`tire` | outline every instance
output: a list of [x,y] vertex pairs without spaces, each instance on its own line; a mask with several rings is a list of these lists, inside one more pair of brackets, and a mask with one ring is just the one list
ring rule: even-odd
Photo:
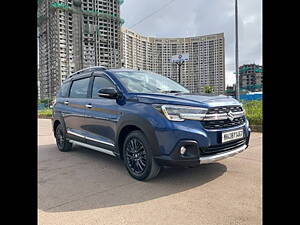
[[159,174],[161,168],[154,160],[151,147],[144,134],[140,131],[134,131],[129,133],[124,142],[123,149],[124,164],[129,174],[134,178],[141,181],[144,180],[149,180],[155,177]]
[[60,124],[59,124],[56,129],[55,135],[57,147],[58,147],[59,151],[63,152],[67,152],[71,150],[72,148],[72,144],[67,141],[65,136],[65,132],[62,125]]

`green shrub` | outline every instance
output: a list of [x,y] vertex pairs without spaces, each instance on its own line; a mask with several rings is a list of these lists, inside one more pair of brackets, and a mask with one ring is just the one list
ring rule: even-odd
[[38,116],[44,116],[51,117],[52,115],[52,109],[48,108],[41,110],[38,111]]
[[254,100],[252,101],[245,101],[241,102],[243,103],[244,110],[246,111],[246,116],[249,121],[250,125],[262,125],[263,120],[262,117],[262,101]]

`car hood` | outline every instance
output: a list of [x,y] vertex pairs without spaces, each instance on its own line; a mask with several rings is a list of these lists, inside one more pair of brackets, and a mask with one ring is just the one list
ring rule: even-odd
[[230,105],[241,105],[241,103],[235,99],[230,96],[220,95],[205,95],[189,94],[172,93],[168,94],[136,94],[136,96],[139,102],[141,102],[149,104],[170,104],[181,105],[207,107],[227,106]]

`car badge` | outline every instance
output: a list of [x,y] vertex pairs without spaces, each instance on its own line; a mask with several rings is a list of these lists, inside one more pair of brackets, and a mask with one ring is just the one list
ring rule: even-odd
[[228,119],[230,119],[230,121],[233,121],[234,119],[234,114],[230,111],[227,113]]

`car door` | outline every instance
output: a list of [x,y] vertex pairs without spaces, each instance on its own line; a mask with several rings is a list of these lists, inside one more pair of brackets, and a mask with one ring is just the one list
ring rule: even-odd
[[81,76],[73,80],[70,88],[69,97],[64,103],[68,106],[67,109],[69,110],[64,113],[64,119],[66,127],[67,133],[67,137],[85,143],[85,139],[86,133],[83,128],[85,124],[85,119],[88,91],[90,83],[90,74],[88,75]]
[[116,88],[115,84],[103,73],[99,72],[95,72],[92,79],[91,92],[88,101],[89,108],[87,108],[86,115],[86,120],[85,129],[87,132],[86,143],[99,147],[105,148],[111,150],[115,150],[115,143],[116,123],[120,117],[119,107],[122,107],[117,104],[116,99],[110,99],[98,96],[97,93],[100,89],[113,87]]
[[65,113],[69,111],[67,103],[68,98],[69,90],[71,83],[70,81],[68,82],[63,83],[61,87],[60,88],[59,92],[56,97],[55,101],[56,101],[54,113],[55,113],[55,117],[60,117],[62,114],[62,118],[65,114]]

